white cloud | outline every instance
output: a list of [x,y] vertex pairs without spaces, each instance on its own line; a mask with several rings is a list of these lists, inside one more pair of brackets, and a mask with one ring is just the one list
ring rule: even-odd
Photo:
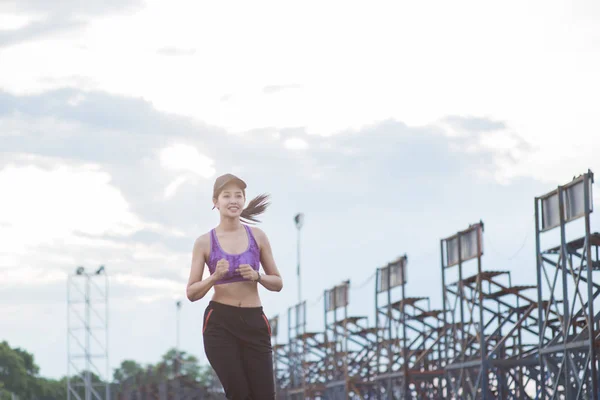
[[16,30],[22,28],[32,21],[31,17],[22,15],[11,14],[7,13],[0,13],[0,26],[4,31]]
[[4,225],[0,227],[0,241],[14,251],[24,251],[27,246],[46,244],[69,237],[75,232],[80,232],[93,235],[111,234],[120,235],[128,235],[143,227],[141,221],[129,211],[129,206],[119,191],[110,184],[110,176],[98,167],[91,165],[74,166],[62,164],[47,170],[35,165],[20,166],[9,164],[0,171],[0,186],[12,189],[4,191],[0,199],[0,220]]
[[188,180],[188,178],[184,176],[179,176],[181,177],[178,177],[165,188],[164,193],[164,197],[168,199],[174,196],[178,188],[184,183]]
[[309,145],[308,144],[304,139],[298,138],[289,138],[291,139],[287,139],[284,143],[284,147],[290,150],[304,150],[308,149]]
[[[183,0],[176,7],[160,1],[148,1],[144,10],[130,15],[99,18],[90,22],[81,33],[31,42],[4,49],[0,69],[0,86],[16,94],[33,92],[60,86],[76,77],[87,87],[150,100],[159,110],[188,115],[237,133],[257,128],[305,127],[307,132],[326,136],[393,117],[412,126],[427,125],[448,115],[478,115],[508,122],[515,134],[536,146],[537,154],[511,174],[543,178],[548,172],[577,158],[565,150],[564,135],[568,132],[571,148],[574,143],[590,141],[598,131],[594,94],[600,90],[600,82],[595,75],[600,66],[598,10],[590,3],[580,3],[566,15],[562,3],[532,2],[525,7],[517,0],[494,7],[472,0],[436,4],[372,2],[367,8],[358,3],[304,2],[303,7],[291,8],[269,2],[238,3],[239,17],[231,15],[229,5]],[[182,62],[180,57],[163,57],[156,49],[173,47],[197,50]],[[293,90],[265,91],[264,87],[283,86],[293,82]],[[179,165],[178,169],[192,170],[197,175],[210,168]],[[164,21],[170,29],[155,31],[156,21]],[[38,72],[21,65],[45,65]],[[113,63],[115,59],[127,59],[128,63]],[[221,16],[227,16],[228,24],[223,25]],[[336,20],[336,30],[331,30],[331,21]],[[312,29],[304,29],[308,20]]]
[[85,101],[85,97],[83,94],[79,93],[79,94],[74,96],[69,99],[68,104],[73,107],[75,107]]
[[210,158],[202,154],[193,146],[182,144],[175,144],[163,149],[160,153],[160,159],[162,166],[168,169],[179,172],[190,172],[204,178],[209,178],[213,176],[216,171],[213,165],[214,161]]
[[481,148],[493,150],[514,151],[522,146],[522,142],[519,137],[512,132],[508,130],[503,130],[501,131],[487,132],[479,137],[479,143]]
[[66,277],[66,273],[59,269],[53,269],[34,267],[24,265],[20,265],[16,269],[14,265],[7,268],[5,264],[3,267],[0,267],[0,287],[17,286],[27,285],[28,286],[38,286],[56,282],[64,281]]
[[38,118],[31,118],[18,112],[14,112],[7,116],[0,117],[0,137],[5,136],[21,136],[26,132],[52,132],[53,138],[60,140],[63,137],[77,134],[82,129],[79,124],[68,121],[58,119],[53,116],[41,116]]

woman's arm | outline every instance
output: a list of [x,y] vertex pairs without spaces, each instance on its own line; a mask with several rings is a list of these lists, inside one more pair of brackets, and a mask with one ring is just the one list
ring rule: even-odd
[[267,235],[259,228],[253,227],[254,232],[259,244],[260,250],[260,259],[265,275],[261,275],[260,282],[267,290],[280,292],[282,290],[283,284],[282,279],[275,262]]
[[203,280],[203,276],[205,265],[205,250],[209,244],[208,233],[197,238],[193,247],[191,267],[189,278],[186,290],[187,298],[192,302],[196,301],[203,298],[214,284],[215,281],[214,274]]

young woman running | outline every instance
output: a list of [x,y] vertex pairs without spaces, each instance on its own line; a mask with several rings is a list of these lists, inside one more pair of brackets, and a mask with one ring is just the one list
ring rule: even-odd
[[[203,335],[205,352],[223,387],[227,398],[238,400],[266,400],[275,399],[270,325],[262,307],[258,291],[259,284],[271,291],[281,291],[282,279],[275,263],[267,235],[260,229],[241,222],[258,222],[255,217],[263,212],[268,205],[266,195],[259,195],[248,203],[248,207],[244,209],[246,183],[235,175],[225,174],[216,179],[213,190],[213,202],[220,214],[220,224],[195,240],[193,249],[191,269],[187,289],[187,298],[193,302],[203,298],[213,286],[214,294],[204,313],[203,326]],[[205,262],[211,275],[203,280]],[[263,266],[264,274],[260,273],[259,264]]]

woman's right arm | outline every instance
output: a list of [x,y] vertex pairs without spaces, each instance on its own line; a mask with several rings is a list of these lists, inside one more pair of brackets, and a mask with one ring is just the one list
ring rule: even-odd
[[190,273],[186,291],[187,298],[192,302],[202,299],[214,284],[214,276],[212,275],[205,279],[202,279],[205,266],[205,249],[207,249],[209,245],[209,240],[208,233],[197,238],[193,246],[192,259]]

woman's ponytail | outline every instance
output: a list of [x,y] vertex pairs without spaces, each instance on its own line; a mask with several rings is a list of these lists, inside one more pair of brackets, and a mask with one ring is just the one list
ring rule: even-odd
[[269,199],[270,196],[267,194],[262,194],[257,196],[250,201],[245,209],[241,212],[240,218],[243,222],[248,223],[254,223],[261,222],[255,218],[255,217],[263,213],[270,204]]

